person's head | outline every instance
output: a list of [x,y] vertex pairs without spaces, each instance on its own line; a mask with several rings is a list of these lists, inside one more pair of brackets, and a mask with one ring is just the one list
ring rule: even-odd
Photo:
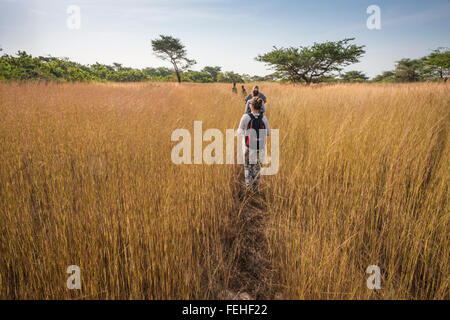
[[252,94],[254,98],[255,97],[259,95],[259,88],[256,84],[253,88]]
[[233,87],[237,86],[236,85],[236,82],[233,82]]
[[253,113],[260,113],[260,112],[262,109],[262,104],[263,102],[261,98],[257,97],[253,97],[250,101],[250,108]]

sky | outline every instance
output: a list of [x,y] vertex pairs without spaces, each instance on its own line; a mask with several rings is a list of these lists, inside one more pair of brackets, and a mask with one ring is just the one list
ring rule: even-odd
[[[357,64],[350,65],[346,70],[361,70],[371,77],[394,68],[395,62],[403,58],[418,58],[426,55],[438,47],[450,47],[450,0],[291,0],[247,0],[69,0],[0,0],[0,45],[5,53],[12,54],[21,49],[35,56],[67,57],[71,60],[85,64],[117,62],[135,68],[170,66],[167,62],[161,61],[152,53],[151,40],[162,34],[179,38],[186,47],[189,58],[195,59],[198,63],[191,69],[200,70],[206,65],[221,66],[223,71],[232,71],[254,75],[265,75],[274,72],[263,63],[255,61],[256,56],[270,51],[273,47],[308,46],[315,42],[334,41],[354,36],[354,43],[365,46],[366,53]],[[380,29],[368,29],[367,21],[373,13],[367,13],[367,7],[377,5],[380,9]],[[75,11],[71,11],[72,5],[79,9],[79,21]]]

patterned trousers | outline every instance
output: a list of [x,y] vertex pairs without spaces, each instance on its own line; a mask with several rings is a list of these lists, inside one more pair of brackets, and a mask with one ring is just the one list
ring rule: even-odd
[[245,160],[244,164],[245,182],[247,187],[251,187],[253,191],[257,192],[260,178],[261,163],[260,156],[260,150],[249,150],[249,148],[245,148]]

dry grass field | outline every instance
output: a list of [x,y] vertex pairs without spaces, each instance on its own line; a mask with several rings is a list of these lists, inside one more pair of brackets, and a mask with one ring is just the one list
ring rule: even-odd
[[[264,254],[268,264],[263,276],[248,274],[250,286],[236,274],[238,261],[249,241],[241,222],[239,165],[175,165],[171,160],[171,132],[178,128],[186,128],[192,133],[194,120],[203,120],[203,130],[237,128],[244,107],[241,96],[231,93],[231,85],[150,83],[138,84],[90,84],[0,83],[0,299],[220,299],[225,289],[246,290],[255,297],[293,299],[449,299],[450,273],[449,152],[450,86],[443,84],[360,84],[311,87],[262,83],[261,90],[269,99],[267,114],[272,127],[280,130],[280,168],[277,175],[261,177],[262,196],[256,200],[267,217],[257,240],[265,242],[257,254]],[[69,290],[66,286],[68,265],[78,265],[81,269],[82,290]],[[382,275],[381,290],[368,290],[366,268],[370,265],[379,265]],[[267,295],[255,294],[255,279],[259,279]]]

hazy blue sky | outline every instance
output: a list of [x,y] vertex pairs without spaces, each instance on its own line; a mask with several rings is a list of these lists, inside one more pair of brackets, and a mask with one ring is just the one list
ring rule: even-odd
[[[14,53],[18,50],[24,50],[34,55],[64,56],[83,64],[120,62],[127,66],[138,67],[169,65],[152,55],[150,40],[161,34],[169,34],[180,38],[186,46],[190,58],[194,58],[199,63],[192,68],[198,70],[207,65],[219,65],[225,70],[262,75],[270,72],[263,63],[255,62],[254,57],[269,50],[274,46],[291,46],[310,45],[314,42],[356,37],[356,43],[366,45],[366,53],[359,63],[346,69],[364,70],[371,77],[385,70],[392,69],[396,60],[406,57],[415,58],[428,54],[431,50],[441,46],[450,47],[450,0],[318,0],[312,1],[178,0],[130,0],[126,1],[112,0],[53,0],[0,0],[0,44],[7,53]],[[370,30],[365,26],[368,15],[365,11],[369,5],[378,5],[381,9],[381,30]],[[66,23],[69,16],[67,9],[69,5],[78,5],[81,10],[81,29],[70,30]]]

